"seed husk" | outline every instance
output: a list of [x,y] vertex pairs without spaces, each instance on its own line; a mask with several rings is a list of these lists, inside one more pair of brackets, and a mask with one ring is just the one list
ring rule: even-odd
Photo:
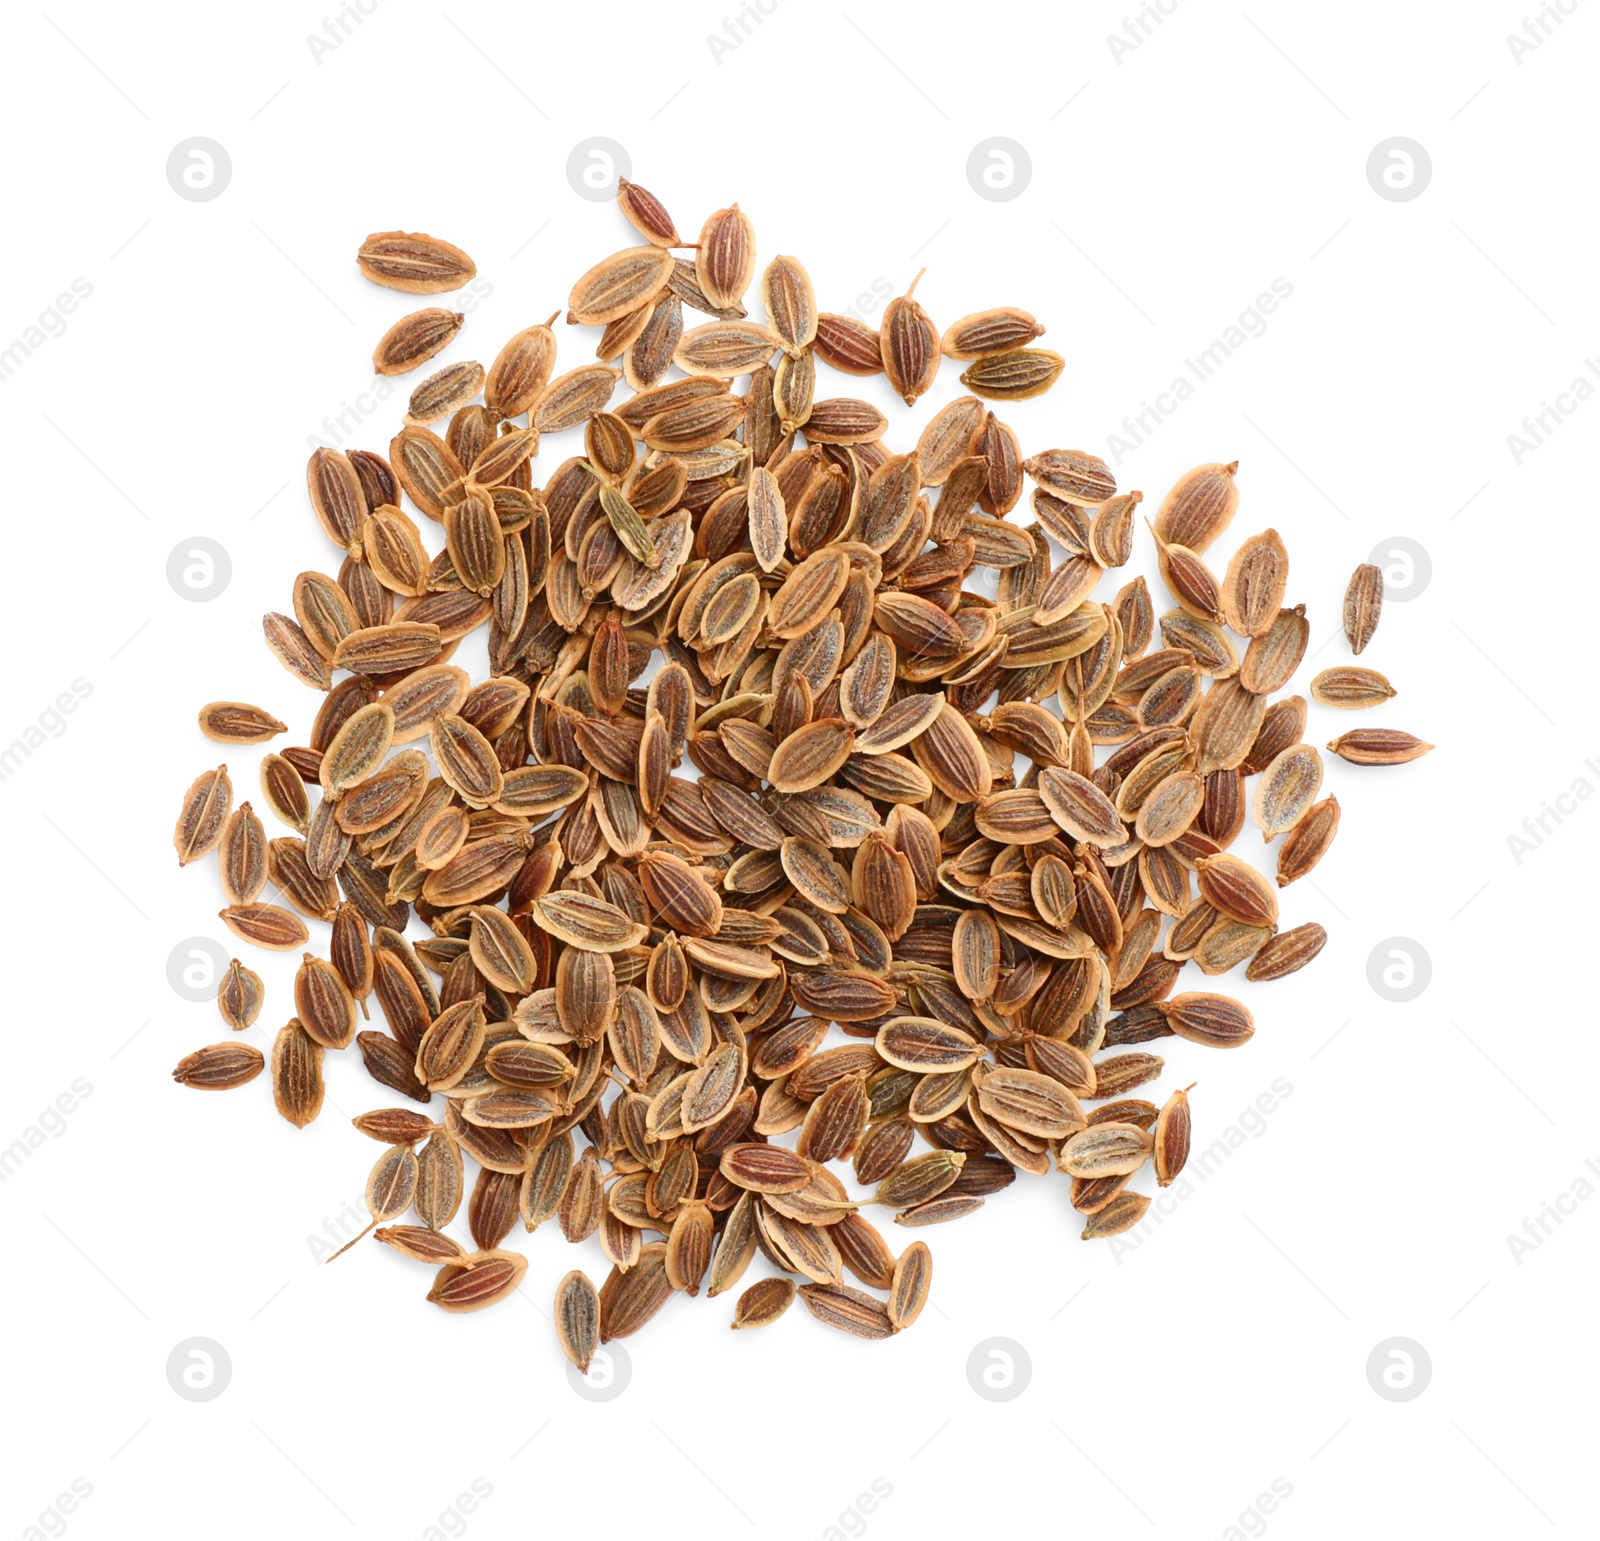
[[889,1337],[895,1330],[885,1304],[857,1289],[840,1284],[811,1283],[800,1287],[799,1293],[806,1307],[818,1321],[850,1335],[871,1340]]
[[1320,704],[1341,709],[1363,709],[1380,704],[1398,694],[1386,677],[1374,670],[1349,666],[1337,666],[1318,673],[1312,680],[1309,687],[1312,698]]
[[1374,766],[1403,764],[1419,758],[1436,747],[1402,730],[1364,729],[1345,733],[1326,745],[1330,751],[1352,764]]
[[1383,594],[1382,570],[1373,564],[1361,564],[1355,570],[1347,587],[1342,610],[1343,629],[1353,653],[1359,656],[1371,641],[1380,620]]
[[418,367],[448,346],[454,339],[465,319],[464,314],[439,307],[430,307],[412,313],[393,324],[376,345],[373,356],[374,371],[380,375],[391,376],[402,374]]
[[1245,979],[1255,982],[1264,982],[1284,977],[1304,967],[1318,955],[1327,942],[1327,932],[1319,923],[1309,922],[1286,932],[1282,932],[1265,943],[1251,960],[1245,972]]
[[389,231],[369,235],[358,250],[358,266],[363,275],[377,284],[410,293],[426,294],[458,290],[476,276],[476,266],[466,253],[449,242],[426,234]]
[[274,1101],[280,1114],[288,1121],[301,1128],[315,1119],[321,1109],[324,1095],[322,1066],[323,1046],[311,1038],[297,1019],[291,1019],[277,1034],[272,1048],[271,1063]]
[[1124,1192],[1119,1194],[1092,1214],[1080,1235],[1082,1240],[1101,1239],[1121,1234],[1132,1228],[1142,1220],[1151,1200],[1146,1194]]
[[465,1313],[485,1308],[506,1298],[516,1290],[528,1266],[528,1259],[520,1253],[498,1250],[481,1250],[452,1261],[440,1270],[426,1299],[451,1313]]
[[211,702],[200,709],[198,720],[202,734],[215,742],[230,744],[253,744],[266,742],[278,734],[287,731],[287,725],[263,709],[244,702]]
[[1059,354],[1046,349],[1019,348],[1006,351],[987,354],[969,366],[960,376],[961,383],[975,395],[988,400],[1024,400],[1043,394],[1056,382],[1065,366],[1065,359]]
[[1320,755],[1311,745],[1301,743],[1291,746],[1280,753],[1264,770],[1253,803],[1253,816],[1266,841],[1292,829],[1303,818],[1315,799],[1322,782],[1323,767]]
[[1312,805],[1289,833],[1279,851],[1276,880],[1279,887],[1284,887],[1311,871],[1326,853],[1338,829],[1341,810],[1336,798],[1331,796]]
[[772,1277],[758,1281],[741,1293],[735,1305],[735,1316],[731,1325],[734,1330],[767,1327],[785,1313],[796,1297],[796,1287],[792,1279],[783,1277]]
[[178,1084],[208,1090],[224,1090],[243,1085],[261,1073],[265,1063],[262,1053],[252,1045],[231,1041],[202,1048],[185,1056],[173,1070],[172,1077]]
[[554,1307],[558,1342],[569,1361],[582,1373],[587,1373],[599,1342],[601,1306],[599,1293],[587,1275],[580,1270],[573,1270],[564,1276],[557,1286]]
[[890,301],[885,309],[880,331],[883,366],[892,389],[910,406],[931,387],[939,367],[940,337],[927,313],[912,296],[922,275],[920,270],[905,294]]

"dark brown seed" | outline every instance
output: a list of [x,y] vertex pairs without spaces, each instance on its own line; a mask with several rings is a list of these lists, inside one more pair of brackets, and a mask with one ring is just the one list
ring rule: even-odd
[[1267,941],[1253,957],[1245,971],[1245,978],[1254,982],[1264,982],[1284,977],[1301,969],[1318,955],[1327,942],[1327,933],[1321,925],[1311,922],[1279,934]]

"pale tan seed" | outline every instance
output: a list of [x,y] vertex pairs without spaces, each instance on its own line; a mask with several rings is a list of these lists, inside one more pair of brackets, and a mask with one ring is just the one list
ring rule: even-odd
[[771,327],[788,353],[797,354],[808,348],[817,335],[818,317],[815,293],[808,273],[797,258],[779,255],[768,264],[761,277],[761,298]]
[[1234,480],[1238,462],[1200,466],[1182,476],[1165,498],[1154,522],[1154,531],[1161,540],[1203,554],[1227,528],[1238,506],[1239,494]]
[[476,276],[476,266],[465,252],[450,243],[426,234],[391,231],[372,234],[365,239],[357,254],[358,266],[363,275],[377,284],[410,293],[435,293],[459,289]]
[[616,252],[602,260],[579,278],[569,294],[568,325],[604,325],[651,302],[666,285],[672,273],[674,260],[670,252],[659,246],[652,244]]
[[1386,677],[1377,671],[1354,666],[1337,666],[1318,673],[1312,680],[1309,687],[1312,698],[1320,704],[1341,709],[1362,709],[1381,704],[1398,694]]
[[324,1092],[322,1065],[323,1047],[308,1035],[298,1020],[292,1018],[277,1034],[272,1048],[271,1063],[274,1101],[281,1116],[298,1127],[303,1127],[315,1119],[322,1107]]
[[528,1257],[519,1253],[497,1250],[486,1250],[471,1253],[439,1270],[427,1299],[452,1313],[465,1313],[485,1308],[509,1297],[517,1288],[528,1266]]
[[1137,1171],[1152,1154],[1153,1142],[1151,1133],[1133,1124],[1111,1122],[1093,1125],[1075,1134],[1062,1146],[1059,1159],[1060,1169],[1075,1177],[1089,1179],[1130,1174]]
[[1267,841],[1292,829],[1312,805],[1320,788],[1323,772],[1321,757],[1312,746],[1303,743],[1290,746],[1277,756],[1264,770],[1254,798],[1252,811],[1255,822]]
[[265,743],[278,734],[287,731],[286,725],[261,708],[242,702],[224,701],[209,703],[199,711],[198,720],[202,733],[213,741],[232,744]]
[[554,1309],[558,1343],[568,1360],[582,1373],[587,1372],[599,1342],[601,1309],[599,1293],[587,1275],[580,1270],[573,1270],[562,1278],[556,1289]]
[[1435,746],[1401,730],[1365,729],[1346,733],[1327,745],[1328,749],[1350,763],[1361,765],[1394,765],[1412,761],[1431,751]]
[[961,361],[973,360],[988,354],[1003,353],[1020,348],[1045,332],[1045,328],[1028,312],[1015,307],[1000,307],[965,315],[946,329],[941,340],[941,350],[946,357]]
[[1091,1215],[1080,1236],[1082,1240],[1102,1239],[1121,1234],[1131,1229],[1142,1220],[1152,1200],[1145,1194],[1124,1192],[1117,1194]]
[[755,255],[755,235],[750,221],[735,204],[711,214],[701,229],[694,265],[694,272],[704,296],[714,306],[731,309],[740,306],[754,269]]
[[783,1315],[796,1298],[796,1287],[792,1279],[784,1277],[772,1277],[758,1281],[741,1293],[735,1305],[735,1316],[731,1325],[734,1330],[760,1328],[769,1325]]

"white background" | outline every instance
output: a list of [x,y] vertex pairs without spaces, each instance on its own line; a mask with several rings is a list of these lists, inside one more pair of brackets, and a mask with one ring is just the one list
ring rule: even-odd
[[[1596,11],[1582,6],[1520,63],[1506,43],[1524,8],[1184,4],[1118,57],[1124,6],[781,5],[718,57],[719,7],[383,4],[318,61],[319,7],[64,6],[15,18],[1,121],[9,151],[1,345],[83,278],[93,293],[4,380],[9,642],[0,744],[22,735],[79,679],[93,692],[0,786],[10,980],[0,1141],[24,1140],[63,1092],[76,1104],[0,1185],[7,1245],[4,1535],[491,1536],[600,1525],[672,1536],[916,1536],[969,1529],[1175,1537],[1590,1533],[1598,1203],[1585,1200],[1519,1257],[1507,1243],[1547,1203],[1600,1183],[1594,1122],[1593,801],[1516,860],[1507,838],[1580,778],[1598,787],[1590,613],[1597,406],[1584,403],[1518,465],[1507,439],[1600,353],[1593,285]],[[369,388],[372,343],[412,303],[357,277],[352,253],[369,230],[431,230],[468,248],[490,290],[442,359],[491,358],[506,336],[559,308],[576,273],[632,238],[617,212],[568,185],[568,153],[593,135],[617,140],[687,233],[733,198],[753,217],[762,254],[799,254],[829,310],[910,281],[939,325],[993,303],[1033,309],[1069,366],[1049,396],[1002,412],[1027,445],[1096,451],[1280,277],[1293,296],[1115,471],[1154,504],[1187,466],[1238,457],[1242,509],[1212,560],[1268,524],[1283,533],[1318,651],[1295,682],[1345,655],[1338,605],[1351,568],[1396,536],[1429,553],[1432,582],[1385,614],[1366,657],[1401,693],[1361,723],[1406,727],[1441,747],[1401,771],[1328,770],[1345,822],[1330,858],[1284,897],[1285,925],[1321,919],[1333,941],[1308,971],[1249,993],[1258,1035],[1226,1056],[1169,1039],[1165,1089],[1194,1080],[1198,1144],[1222,1137],[1275,1084],[1275,1109],[1129,1249],[1080,1243],[1064,1179],[1024,1180],[963,1224],[933,1231],[936,1306],[906,1335],[876,1346],[829,1333],[798,1308],[768,1332],[731,1335],[729,1299],[676,1301],[637,1339],[625,1394],[594,1404],[568,1386],[546,1303],[565,1269],[605,1270],[596,1242],[571,1250],[551,1225],[530,1238],[525,1297],[466,1318],[424,1304],[429,1272],[370,1243],[320,1269],[309,1241],[359,1193],[376,1149],[340,1117],[391,1101],[352,1062],[332,1065],[326,1114],[303,1133],[274,1116],[265,1080],[216,1098],[174,1087],[171,1064],[227,1030],[167,986],[168,953],[190,936],[226,937],[213,864],[177,871],[168,837],[182,787],[221,756],[193,725],[210,698],[259,700],[304,740],[316,702],[267,655],[256,628],[303,566],[337,567],[302,492],[310,436]],[[168,152],[197,134],[227,147],[232,182],[214,202],[185,202],[167,183]],[[233,1369],[222,1397],[192,1404],[168,1386],[168,1353],[191,1336],[223,1344]],[[999,134],[1027,148],[1032,180],[1011,202],[980,198],[964,171],[974,145]],[[1397,134],[1427,148],[1432,182],[1411,202],[1386,201],[1368,184],[1368,153]],[[995,1336],[1025,1348],[1032,1376],[1021,1397],[993,1404],[968,1386],[968,1355]],[[227,591],[191,604],[167,584],[168,553],[203,534],[232,558]],[[1368,985],[1368,955],[1397,936],[1432,958],[1429,989],[1397,1005]],[[1367,1357],[1393,1336],[1424,1346],[1432,1381],[1408,1403],[1374,1394]],[[268,1004],[252,1040],[263,1046],[287,1014],[290,962],[267,959]],[[889,411],[899,446],[960,388],[950,367],[915,411]],[[398,390],[351,441],[384,450],[402,412]],[[562,368],[590,357],[594,335],[559,328]],[[252,795],[259,750],[228,755],[240,796]],[[888,394],[820,369],[819,393]],[[1357,720],[1314,708],[1317,743]]]

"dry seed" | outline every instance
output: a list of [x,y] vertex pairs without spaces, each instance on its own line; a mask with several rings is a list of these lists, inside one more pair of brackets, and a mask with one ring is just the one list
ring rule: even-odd
[[267,742],[278,734],[287,731],[287,726],[262,708],[239,702],[213,702],[201,708],[198,717],[199,728],[206,737],[216,742],[241,745]]
[[1385,676],[1375,670],[1349,666],[1341,666],[1322,671],[1313,678],[1309,687],[1312,698],[1320,704],[1341,709],[1361,709],[1380,704],[1398,694]]
[[[1253,1029],[1238,1003],[1176,988],[1183,962],[1274,979],[1303,966],[1326,940],[1315,924],[1276,934],[1276,893],[1225,848],[1241,833],[1244,776],[1258,774],[1257,822],[1281,834],[1280,887],[1315,865],[1339,820],[1305,736],[1305,700],[1269,701],[1306,652],[1305,612],[1284,606],[1288,553],[1272,530],[1243,541],[1220,580],[1204,560],[1237,509],[1236,464],[1202,466],[1179,480],[1153,519],[1160,565],[1180,602],[1158,625],[1142,579],[1097,604],[1097,579],[1132,558],[1141,493],[1119,493],[1104,461],[1067,449],[1026,456],[1017,433],[967,394],[936,413],[909,450],[873,403],[815,394],[816,363],[889,379],[912,402],[954,355],[979,394],[1025,397],[1060,372],[1031,314],[1004,307],[963,317],[940,339],[911,291],[888,306],[882,331],[819,310],[802,263],[780,256],[761,273],[762,325],[744,317],[756,236],[735,204],[710,216],[691,263],[661,200],[623,181],[618,205],[648,244],[608,256],[574,286],[572,321],[605,328],[592,363],[558,376],[549,322],[516,333],[486,372],[468,361],[424,381],[388,453],[315,451],[306,470],[313,515],[345,557],[337,578],[306,571],[263,633],[288,672],[327,695],[306,743],[263,762],[265,804],[304,839],[270,840],[218,771],[191,788],[176,835],[181,861],[217,847],[228,925],[261,946],[304,949],[307,919],[334,923],[326,961],[307,956],[272,1064],[279,1108],[303,1124],[321,1103],[320,1043],[346,1044],[375,989],[392,1032],[355,1035],[370,1076],[420,1105],[444,1091],[443,1125],[391,1108],[357,1122],[394,1146],[368,1187],[375,1221],[413,1188],[420,1227],[386,1226],[385,1244],[443,1267],[431,1298],[467,1310],[514,1291],[523,1263],[495,1249],[519,1210],[530,1229],[555,1214],[569,1238],[599,1234],[613,1271],[601,1291],[570,1275],[557,1314],[562,1345],[580,1366],[598,1339],[636,1331],[675,1293],[731,1288],[757,1251],[806,1280],[808,1307],[840,1330],[877,1338],[909,1324],[927,1297],[927,1251],[918,1243],[897,1263],[828,1165],[846,1158],[907,1226],[954,1219],[1093,1131],[1110,1166],[1154,1152],[1159,1183],[1179,1172],[1188,1138],[1185,1093],[1157,1108],[1126,1094],[1160,1074],[1160,1058],[1128,1048],[1168,1034],[1228,1047]],[[427,292],[471,277],[470,259],[431,237],[372,238],[361,263],[378,280]],[[1117,1171],[1072,1179],[1089,1238],[1136,1225],[1147,1204]],[[377,367],[404,373],[453,339],[462,317],[444,308],[409,315],[379,344]],[[213,703],[201,722],[227,743],[263,742],[283,725],[241,703]],[[1320,704],[1387,699],[1381,675],[1331,669],[1310,687]],[[1357,763],[1394,763],[1425,751],[1410,735],[1366,732],[1335,741]],[[219,1013],[236,1028],[259,1016],[261,981],[236,963],[218,990]],[[1376,625],[1382,574],[1367,568],[1352,582],[1346,628],[1358,653]],[[464,1197],[462,1151],[480,1163],[468,1214],[479,1255],[437,1235]],[[487,621],[492,677],[476,685],[448,655]],[[585,455],[536,473],[540,436],[580,427]],[[740,1303],[739,1326],[772,1319],[795,1292],[787,1278]],[[401,490],[445,532],[436,558],[399,505]],[[962,588],[978,566],[1000,570],[998,605]],[[434,933],[414,951],[400,938],[413,902]],[[1035,478],[1031,529],[1005,520]],[[888,1307],[839,1284],[843,1270],[891,1297]],[[671,360],[708,373],[662,385]],[[858,1043],[821,1047],[833,1022]],[[265,876],[290,907],[261,904]],[[637,688],[658,647],[668,663]],[[685,304],[712,319],[684,331]],[[619,376],[638,394],[611,407]],[[798,1130],[798,1152],[768,1143]]]
[[1277,874],[1278,887],[1283,887],[1307,874],[1325,855],[1338,829],[1341,810],[1336,798],[1331,796],[1312,805],[1290,831],[1279,851]]
[[464,251],[450,243],[429,235],[391,231],[369,235],[358,250],[358,266],[365,277],[383,286],[411,293],[435,293],[459,289],[476,276],[476,266]]
[[988,354],[979,359],[960,375],[961,383],[979,397],[992,400],[1019,400],[1032,398],[1047,391],[1064,370],[1065,360],[1061,355],[1045,349],[1018,348],[1013,350]]
[[178,1084],[207,1090],[230,1089],[245,1084],[261,1073],[265,1063],[262,1053],[252,1045],[238,1042],[226,1042],[197,1050],[184,1057],[173,1070],[172,1077]]
[[785,1313],[796,1297],[796,1286],[791,1278],[773,1277],[762,1280],[746,1289],[736,1301],[734,1321],[730,1325],[735,1329],[753,1329],[769,1325]]
[[1311,806],[1321,785],[1323,769],[1320,754],[1309,744],[1295,744],[1283,751],[1264,769],[1251,812],[1266,841],[1295,827]]
[[405,373],[419,366],[448,346],[462,326],[465,316],[440,307],[430,307],[410,314],[394,324],[382,337],[374,350],[373,363],[376,374],[390,376]]
[[1245,978],[1252,981],[1270,981],[1294,973],[1314,959],[1326,944],[1327,932],[1320,924],[1310,922],[1271,938],[1257,951],[1245,971]]
[[1329,750],[1350,763],[1360,765],[1393,765],[1413,761],[1436,747],[1401,730],[1367,729],[1345,733],[1327,745]]
[[1355,569],[1345,594],[1342,613],[1343,629],[1354,654],[1362,653],[1376,631],[1381,614],[1383,591],[1382,570],[1373,564],[1362,564]]

